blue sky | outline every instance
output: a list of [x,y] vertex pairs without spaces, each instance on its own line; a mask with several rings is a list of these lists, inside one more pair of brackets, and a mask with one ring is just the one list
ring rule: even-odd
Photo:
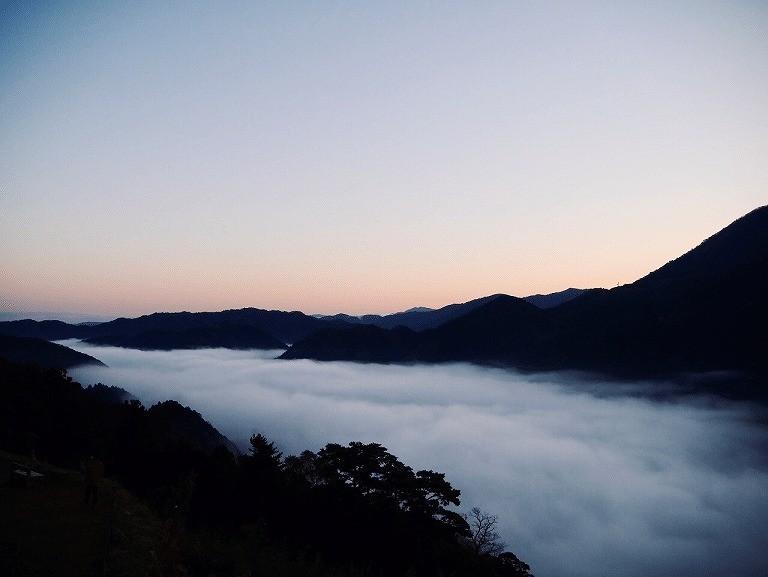
[[440,306],[502,291],[516,296],[630,282],[677,257],[768,198],[768,10],[761,2],[44,2],[3,2],[0,24],[0,311],[47,310],[129,317],[159,310],[215,310],[248,306],[328,313],[392,312],[415,306]]

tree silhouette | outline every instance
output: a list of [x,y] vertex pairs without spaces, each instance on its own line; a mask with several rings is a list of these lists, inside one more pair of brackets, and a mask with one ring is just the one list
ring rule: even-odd
[[502,553],[505,547],[504,543],[500,541],[500,537],[496,530],[498,523],[498,517],[482,511],[479,508],[475,507],[464,517],[469,526],[470,532],[465,541],[477,555],[498,555]]
[[505,552],[498,555],[498,558],[503,568],[503,575],[507,575],[510,577],[534,577],[530,572],[530,566],[526,563],[520,560],[517,556],[510,552]]
[[251,436],[249,442],[250,446],[249,451],[250,455],[244,458],[255,469],[267,473],[275,473],[283,469],[282,452],[278,451],[274,444],[266,439],[261,433]]
[[460,491],[452,487],[445,479],[445,474],[424,470],[414,473],[412,468],[402,463],[384,447],[377,443],[364,444],[360,442],[352,442],[346,447],[334,443],[329,444],[317,454],[315,467],[321,479],[327,484],[345,487],[362,496],[396,505],[401,510],[438,519],[445,515],[447,506],[460,504]]

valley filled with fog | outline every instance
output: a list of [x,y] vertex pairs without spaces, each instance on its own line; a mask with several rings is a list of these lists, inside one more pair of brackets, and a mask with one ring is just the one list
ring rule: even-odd
[[645,387],[588,382],[561,375],[527,375],[466,365],[392,366],[274,360],[279,351],[238,351],[218,349],[154,352],[95,346],[72,340],[61,343],[102,360],[108,367],[79,367],[69,373],[84,386],[99,382],[124,388],[148,406],[171,398],[191,407],[244,450],[252,433],[262,433],[287,455],[319,449],[329,442],[379,442],[410,467],[444,472],[448,481],[462,492],[461,513],[475,507],[499,516],[499,532],[508,549],[527,562],[536,576],[628,576],[761,575],[768,562],[768,428],[763,407],[695,397],[651,401],[637,394]]

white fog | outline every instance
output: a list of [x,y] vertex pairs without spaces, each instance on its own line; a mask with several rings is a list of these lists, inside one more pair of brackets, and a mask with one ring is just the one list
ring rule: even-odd
[[110,367],[75,368],[69,373],[84,386],[98,382],[121,387],[136,395],[146,406],[171,398],[191,407],[244,450],[251,435],[261,431],[286,454],[318,449],[330,442],[379,442],[410,467],[444,472],[451,485],[462,490],[462,513],[476,506],[499,517],[501,538],[540,577],[761,575],[768,564],[768,428],[763,407],[692,398],[659,402],[633,396],[593,394],[610,390],[611,383],[580,383],[573,377],[550,375],[524,376],[512,372],[461,365],[411,367],[273,360],[278,351],[236,351],[216,349],[191,351],[145,352],[66,341],[66,345],[100,359]]

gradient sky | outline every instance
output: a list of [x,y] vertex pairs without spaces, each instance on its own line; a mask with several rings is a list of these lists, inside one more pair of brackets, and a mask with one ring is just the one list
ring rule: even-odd
[[631,282],[696,246],[701,241],[768,199],[768,8],[761,1],[625,2],[337,2],[49,1],[0,3],[0,311],[41,310],[112,316],[183,310],[217,310],[250,306],[309,312],[387,313],[415,306],[437,307],[499,292],[518,296]]

